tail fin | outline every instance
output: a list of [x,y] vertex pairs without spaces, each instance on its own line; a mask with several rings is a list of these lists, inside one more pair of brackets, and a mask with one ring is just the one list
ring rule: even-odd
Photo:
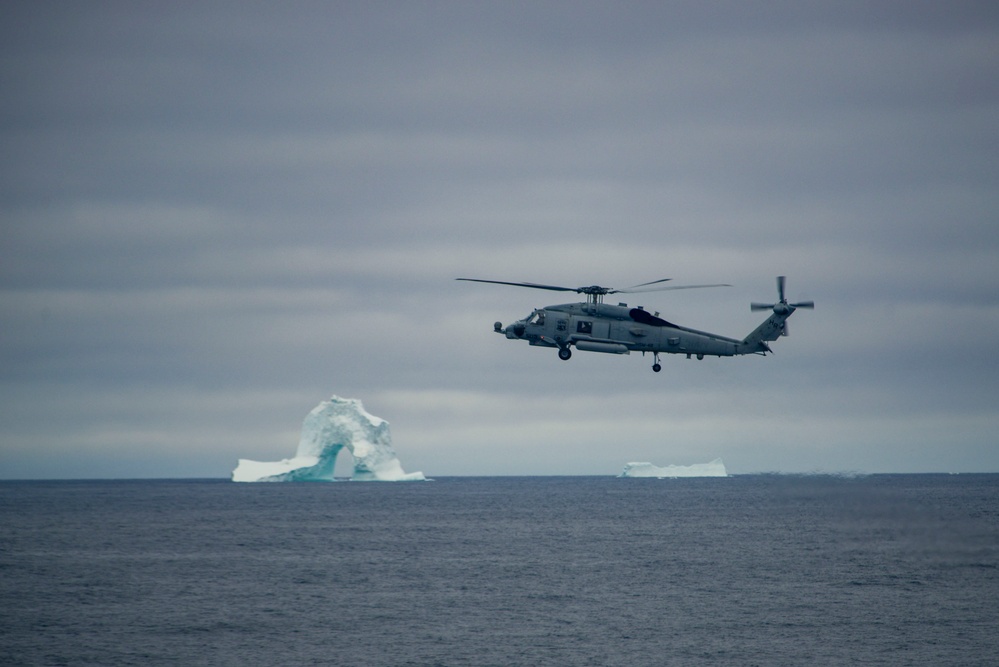
[[744,339],[741,343],[745,354],[772,352],[770,348],[766,343],[770,341],[776,341],[784,332],[784,324],[791,312],[779,313],[775,312]]

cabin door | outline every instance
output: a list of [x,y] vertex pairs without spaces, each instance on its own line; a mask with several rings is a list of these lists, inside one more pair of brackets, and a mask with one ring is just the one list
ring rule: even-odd
[[610,322],[603,320],[597,320],[593,322],[592,333],[592,337],[596,339],[608,339],[610,336]]

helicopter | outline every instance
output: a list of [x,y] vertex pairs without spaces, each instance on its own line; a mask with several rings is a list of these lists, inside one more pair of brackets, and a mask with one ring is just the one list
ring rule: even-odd
[[530,345],[557,349],[560,360],[570,360],[573,345],[577,350],[624,355],[633,351],[653,354],[652,371],[661,372],[660,354],[681,354],[701,360],[706,356],[726,357],[753,354],[764,356],[773,350],[766,344],[788,334],[786,320],[799,308],[814,309],[814,301],[789,302],[785,296],[786,276],[777,276],[778,300],[774,303],[751,303],[751,311],[771,310],[773,314],[742,340],[735,339],[674,324],[641,307],[629,308],[627,304],[610,305],[602,303],[605,295],[730,286],[726,284],[694,285],[662,285],[672,279],[666,278],[621,289],[593,285],[574,288],[533,283],[464,278],[458,280],[585,294],[586,302],[554,305],[536,309],[525,318],[505,327],[496,321],[493,330],[509,339],[527,341]]

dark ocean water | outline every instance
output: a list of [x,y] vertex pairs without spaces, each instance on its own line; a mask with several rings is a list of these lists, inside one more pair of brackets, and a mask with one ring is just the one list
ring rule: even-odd
[[718,479],[620,479],[608,477],[446,478],[426,483],[235,484],[225,481],[0,482],[0,664],[33,665],[838,665],[999,665],[999,475],[901,475],[854,477],[749,475]]

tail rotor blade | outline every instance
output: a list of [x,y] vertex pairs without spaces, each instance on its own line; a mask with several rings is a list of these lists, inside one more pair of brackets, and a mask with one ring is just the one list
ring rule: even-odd
[[806,301],[790,304],[792,307],[797,308],[814,309],[814,301],[808,300],[810,301]]
[[785,295],[785,286],[786,276],[777,276],[777,284],[779,299],[780,302],[786,302]]
[[751,305],[751,310],[754,311],[772,310],[775,306],[775,304],[768,304],[753,302]]

